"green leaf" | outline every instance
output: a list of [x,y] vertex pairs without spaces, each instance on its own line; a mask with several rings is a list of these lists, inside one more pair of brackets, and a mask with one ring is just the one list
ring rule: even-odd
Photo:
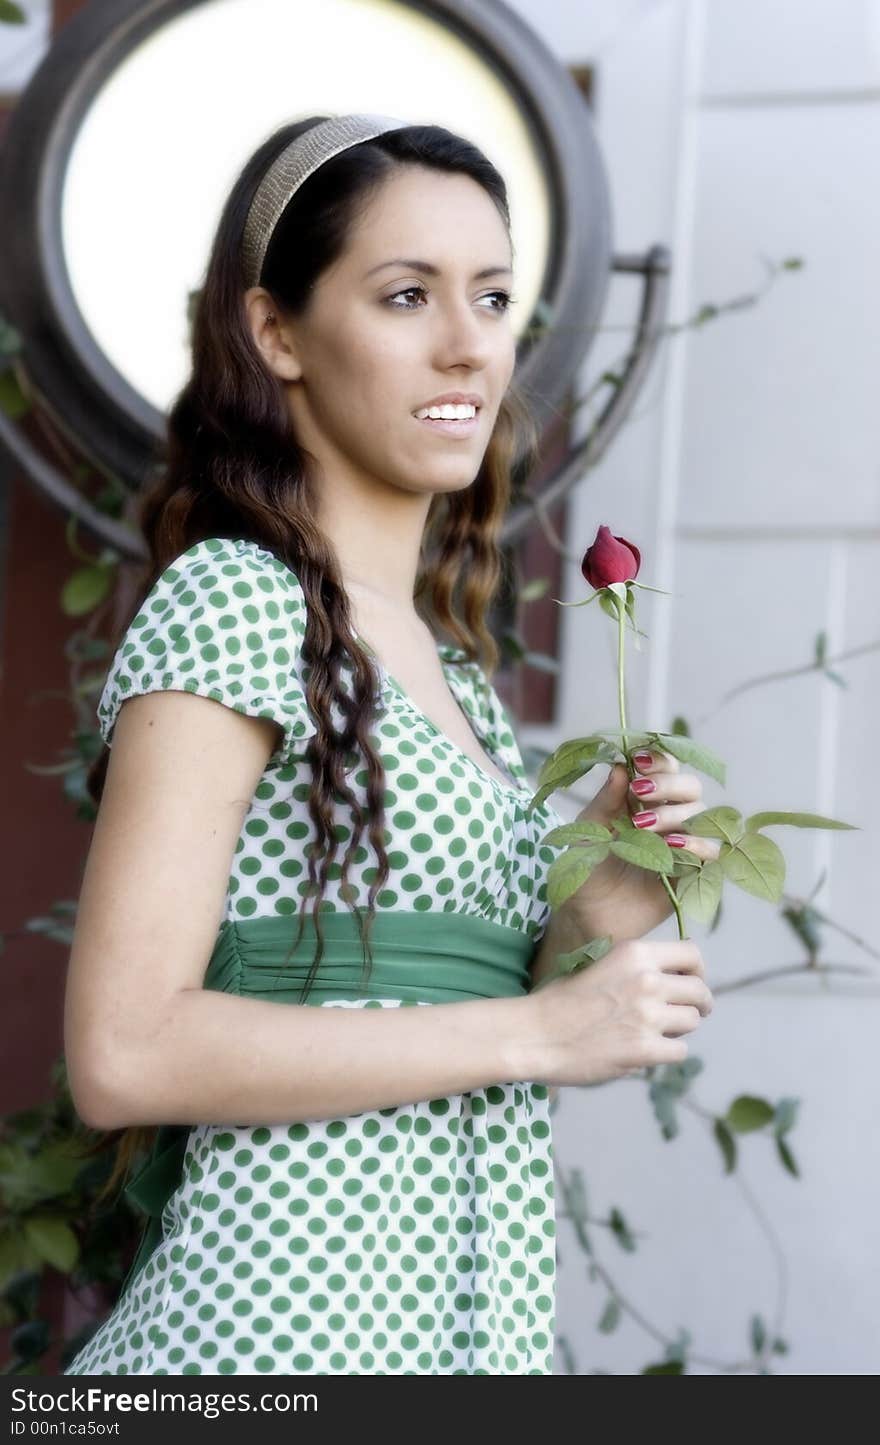
[[12,368],[8,367],[0,372],[0,410],[12,420],[17,420],[28,413],[31,408],[31,403],[21,388],[17,375]]
[[546,577],[531,578],[520,590],[519,595],[519,600],[523,602],[530,602],[539,599],[545,595],[550,584],[550,579]]
[[721,1149],[725,1165],[724,1173],[729,1174],[733,1172],[736,1166],[737,1150],[737,1144],[734,1136],[724,1119],[716,1117],[714,1121],[714,1135]]
[[612,1332],[620,1322],[621,1312],[619,1301],[616,1296],[611,1296],[608,1300],[598,1324],[599,1331],[607,1334]]
[[776,1105],[774,1124],[775,1133],[780,1137],[791,1130],[795,1123],[800,1103],[800,1099],[789,1097],[783,1097]]
[[785,1168],[796,1178],[800,1177],[799,1170],[791,1150],[784,1137],[776,1135],[776,1145],[779,1156]]
[[676,891],[676,895],[684,913],[689,917],[701,923],[711,923],[720,902],[723,885],[723,874],[718,860],[710,859],[704,861],[698,870],[679,876]]
[[64,584],[61,594],[61,607],[66,616],[80,616],[91,611],[106,598],[111,588],[113,573],[112,568],[98,564],[78,568]]
[[625,836],[619,837],[610,843],[610,851],[615,855],[636,866],[664,874],[674,874],[675,865],[672,853],[662,836],[634,828],[627,830]]
[[733,848],[722,847],[718,860],[726,878],[750,894],[769,902],[778,902],[783,894],[786,870],[784,855],[773,841],[760,833],[746,833]]
[[59,1270],[68,1274],[79,1259],[80,1247],[76,1234],[63,1219],[46,1215],[37,1215],[24,1219],[24,1230],[27,1239],[41,1259],[52,1265]]
[[544,975],[538,983],[534,984],[530,991],[535,992],[554,979],[571,974],[605,956],[613,945],[612,937],[607,935],[596,938],[572,951],[555,955],[555,961],[557,968],[553,973]]
[[608,845],[598,844],[591,846],[573,846],[553,861],[546,874],[546,894],[551,910],[557,909],[564,903],[583,885],[594,869],[608,854]]
[[11,0],[0,0],[0,23],[13,24],[23,24],[26,20],[26,15],[22,8]]
[[618,1208],[614,1207],[611,1212],[609,1223],[612,1231],[621,1248],[628,1252],[634,1252],[636,1248],[636,1243],[629,1229],[623,1214]]
[[670,1361],[645,1367],[640,1373],[647,1375],[681,1375],[685,1373],[684,1363],[679,1360],[675,1361]]
[[778,824],[807,828],[852,830],[861,831],[859,827],[819,815],[807,813],[770,811],[753,814],[745,820],[745,828],[750,831],[755,831],[763,827]]
[[542,765],[537,778],[537,790],[530,802],[529,807],[538,807],[553,792],[568,786],[582,777],[598,763],[613,763],[616,759],[616,753],[613,747],[600,738],[585,738],[570,741],[560,746]]
[[766,1330],[763,1319],[760,1315],[756,1314],[751,1317],[750,1328],[750,1335],[752,1347],[756,1354],[761,1352],[766,1342]]
[[580,843],[601,842],[610,842],[612,837],[610,830],[600,823],[592,820],[575,820],[555,828],[541,839],[542,843],[546,843],[557,846]]
[[661,1127],[661,1132],[664,1138],[668,1141],[676,1137],[679,1131],[675,1102],[677,1095],[675,1091],[655,1080],[651,1085],[649,1091],[655,1115]]
[[726,1117],[727,1124],[738,1133],[748,1133],[762,1128],[774,1118],[775,1112],[772,1105],[761,1097],[742,1095],[736,1098],[729,1108]]
[[698,743],[690,737],[679,734],[654,733],[650,735],[662,749],[680,761],[705,773],[724,785],[726,778],[726,765],[720,757],[702,744]]
[[742,817],[738,810],[727,805],[718,805],[688,817],[678,830],[696,836],[722,839],[733,846],[744,834],[745,830]]

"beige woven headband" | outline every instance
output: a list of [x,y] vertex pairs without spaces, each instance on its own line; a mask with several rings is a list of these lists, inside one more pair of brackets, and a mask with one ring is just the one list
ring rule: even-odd
[[243,233],[242,252],[246,287],[258,286],[266,252],[274,229],[292,195],[321,164],[349,147],[388,131],[405,127],[412,122],[377,114],[356,113],[328,118],[294,139],[272,163],[260,182],[251,204]]

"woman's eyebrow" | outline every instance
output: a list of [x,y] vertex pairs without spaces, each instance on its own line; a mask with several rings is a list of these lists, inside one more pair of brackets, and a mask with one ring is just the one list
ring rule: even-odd
[[[428,261],[403,258],[394,259],[380,263],[365,273],[364,279],[381,269],[390,266],[400,266],[434,276],[442,274],[440,269]],[[512,275],[512,269],[505,265],[498,265],[484,268],[474,274],[472,280],[484,279],[497,274],[505,274]]]

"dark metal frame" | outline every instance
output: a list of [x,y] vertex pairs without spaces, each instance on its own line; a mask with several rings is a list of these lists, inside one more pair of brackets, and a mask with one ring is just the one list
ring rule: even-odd
[[[23,364],[37,391],[46,395],[85,455],[135,489],[152,471],[165,416],[132,387],[98,347],[75,301],[62,252],[60,207],[65,171],[75,137],[93,96],[129,52],[157,27],[209,0],[93,0],[62,29],[11,115],[0,153],[0,212],[17,220],[0,235],[0,308],[24,338]],[[589,109],[572,77],[530,27],[498,0],[410,0],[410,5],[458,34],[499,74],[525,116],[537,150],[544,158],[555,226],[540,294],[541,327],[525,330],[518,343],[516,380],[524,390],[541,431],[552,417],[592,339],[604,302],[612,269],[639,269],[639,260],[612,261],[611,220],[607,182]],[[125,556],[142,556],[142,543],[133,529],[98,510],[0,412],[0,439],[44,491]],[[608,438],[624,418],[621,402],[632,396],[636,375],[614,399],[604,429]],[[504,540],[510,540],[534,521],[531,507],[510,515]],[[561,479],[552,479],[553,497],[558,496]],[[647,291],[643,322],[652,310]]]

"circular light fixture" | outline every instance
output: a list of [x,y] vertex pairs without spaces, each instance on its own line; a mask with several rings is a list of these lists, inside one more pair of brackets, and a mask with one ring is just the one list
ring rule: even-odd
[[608,189],[588,107],[568,72],[519,16],[502,4],[464,0],[333,0],[294,4],[288,0],[93,0],[63,27],[12,113],[0,150],[0,209],[16,221],[0,237],[0,309],[23,338],[23,361],[34,389],[94,462],[136,489],[151,472],[167,409],[190,372],[188,303],[202,281],[210,244],[227,192],[248,155],[279,125],[307,114],[374,110],[448,127],[478,144],[504,176],[509,192],[516,278],[517,379],[528,395],[540,428],[552,417],[592,339],[611,273],[611,227]]

